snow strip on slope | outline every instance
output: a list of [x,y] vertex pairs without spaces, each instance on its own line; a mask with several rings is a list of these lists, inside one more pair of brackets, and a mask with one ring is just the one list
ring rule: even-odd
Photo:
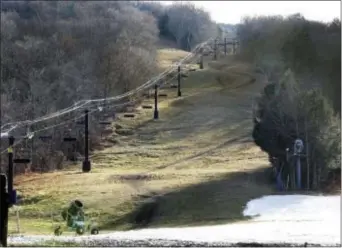
[[229,243],[246,242],[273,243],[313,243],[325,245],[333,245],[340,244],[340,196],[326,196],[284,195],[280,196],[267,196],[249,201],[243,213],[246,216],[257,216],[248,221],[239,223],[211,226],[190,227],[176,228],[160,228],[136,230],[120,232],[105,233],[95,236],[82,236],[78,237],[66,236],[57,237],[49,236],[14,236],[9,238],[9,243],[34,243],[45,240],[53,240],[79,242],[93,240],[106,240],[107,242],[111,240],[138,240],[155,239],[204,242],[225,242]]

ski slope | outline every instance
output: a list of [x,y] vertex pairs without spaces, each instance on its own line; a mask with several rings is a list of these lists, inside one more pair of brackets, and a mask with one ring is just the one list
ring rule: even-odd
[[296,195],[281,195],[276,196],[266,196],[252,200],[248,203],[243,212],[244,215],[252,218],[244,222],[222,225],[194,227],[145,229],[128,231],[105,233],[95,236],[81,236],[77,237],[69,236],[62,236],[58,237],[50,236],[15,236],[9,237],[9,244],[35,244],[49,240],[84,243],[94,242],[98,245],[109,245],[113,242],[123,241],[128,240],[134,241],[149,240],[164,240],[164,242],[173,241],[185,242],[224,243],[230,244],[239,242],[278,243],[304,244],[305,242],[313,244],[318,244],[327,246],[340,245],[340,196],[318,196]]

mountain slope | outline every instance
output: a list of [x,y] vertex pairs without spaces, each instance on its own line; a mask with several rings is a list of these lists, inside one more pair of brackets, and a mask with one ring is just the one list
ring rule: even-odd
[[[182,79],[182,97],[177,98],[175,89],[165,88],[160,91],[168,96],[159,100],[160,120],[153,120],[153,110],[138,108],[134,111],[135,118],[127,119],[120,113],[112,125],[110,133],[103,141],[104,149],[95,151],[91,159],[93,168],[90,174],[81,174],[79,164],[72,169],[53,173],[24,175],[15,178],[16,187],[24,199],[25,204],[20,207],[21,231],[25,233],[50,233],[60,219],[60,209],[74,199],[79,199],[84,203],[88,215],[94,217],[99,223],[102,230],[134,228],[137,214],[144,215],[141,211],[141,207],[146,205],[146,198],[158,205],[158,209],[151,220],[144,216],[142,222],[149,222],[149,226],[194,225],[212,223],[223,223],[247,219],[242,214],[244,206],[250,199],[274,192],[265,179],[265,172],[268,167],[267,156],[256,147],[251,139],[252,124],[251,119],[251,108],[254,98],[262,87],[262,78],[254,77],[253,67],[240,63],[229,57],[213,63],[207,56],[204,70],[198,70],[187,73],[188,77]],[[159,55],[162,61],[173,60],[182,53],[176,50],[166,50]],[[14,232],[16,227],[14,215],[11,215],[10,232]],[[145,99],[143,104],[153,104],[153,99]]]

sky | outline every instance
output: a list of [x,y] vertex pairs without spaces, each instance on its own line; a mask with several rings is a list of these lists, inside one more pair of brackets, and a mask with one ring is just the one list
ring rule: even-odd
[[[197,6],[202,7],[210,13],[213,20],[220,23],[224,23],[235,24],[239,23],[244,16],[267,15],[281,15],[286,16],[297,13],[301,13],[307,20],[314,20],[318,21],[329,22],[336,18],[340,19],[341,7],[340,1],[191,1]],[[174,1],[161,1],[166,4],[170,4]]]

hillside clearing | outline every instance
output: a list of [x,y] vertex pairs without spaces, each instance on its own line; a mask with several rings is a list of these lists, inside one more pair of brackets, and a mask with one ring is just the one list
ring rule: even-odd
[[[152,120],[153,109],[136,108],[136,118],[128,120],[119,115],[115,123],[120,125],[121,129],[130,130],[124,134],[117,134],[113,123],[113,133],[106,138],[107,147],[94,153],[92,159],[93,171],[87,174],[80,173],[80,163],[64,171],[42,174],[20,175],[15,178],[15,186],[24,200],[20,207],[21,233],[52,233],[53,227],[60,218],[60,209],[74,199],[79,199],[84,203],[87,213],[98,221],[102,230],[129,229],[135,226],[134,221],[136,211],[149,198],[157,199],[158,210],[149,226],[199,225],[200,224],[233,222],[246,219],[242,213],[245,204],[251,199],[274,193],[272,187],[268,185],[265,172],[268,167],[267,156],[254,145],[251,139],[252,124],[251,117],[251,108],[254,98],[259,92],[262,86],[261,79],[252,77],[254,71],[248,65],[240,64],[230,58],[216,62],[206,62],[205,69],[191,72],[187,78],[182,80],[182,97],[177,98],[175,89],[166,88],[161,91],[169,96],[165,99],[160,99],[160,120]],[[13,212],[10,218],[9,233],[15,233],[16,226]],[[170,56],[164,55],[169,61],[180,55]],[[152,99],[145,99],[144,104],[152,104]]]
[[174,48],[160,48],[162,49],[158,49],[157,58],[159,66],[161,69],[165,69],[169,67],[174,63],[178,61],[189,54],[189,52],[188,52]]

